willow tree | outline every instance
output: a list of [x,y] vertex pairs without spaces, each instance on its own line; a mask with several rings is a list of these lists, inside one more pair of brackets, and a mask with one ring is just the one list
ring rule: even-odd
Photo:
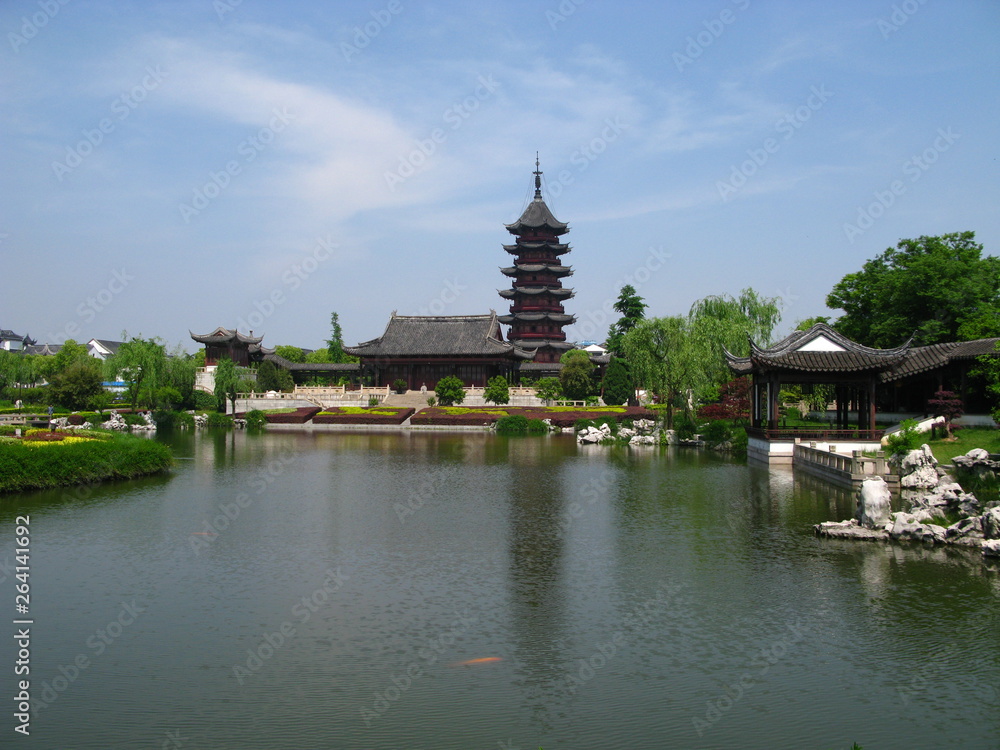
[[131,406],[135,410],[141,395],[151,405],[156,390],[164,382],[167,366],[166,348],[158,338],[144,339],[137,337],[128,338],[127,333],[123,333],[124,342],[118,348],[116,352],[105,361],[105,375],[111,379],[121,378],[127,383],[128,393]]
[[657,400],[667,404],[667,428],[672,428],[674,403],[680,395],[697,388],[703,380],[705,370],[701,365],[703,348],[693,334],[690,320],[684,316],[644,319],[622,337],[622,348],[629,363],[635,383],[655,395]]
[[775,326],[780,319],[780,310],[777,299],[762,297],[748,287],[735,298],[729,295],[710,296],[694,303],[688,315],[643,320],[623,337],[623,347],[637,385],[651,391],[660,399],[668,402],[668,426],[672,425],[672,409],[679,397],[685,396],[684,407],[687,412],[695,395],[708,387],[720,386],[731,379],[725,358],[725,350],[744,357],[748,352],[750,338],[762,345],[769,344]]
[[741,291],[737,298],[727,295],[710,296],[694,302],[689,315],[693,334],[703,349],[703,362],[706,378],[711,384],[721,385],[731,378],[724,355],[724,349],[737,356],[748,356],[750,339],[763,346],[770,344],[774,328],[782,316],[777,298],[760,297],[751,287]]

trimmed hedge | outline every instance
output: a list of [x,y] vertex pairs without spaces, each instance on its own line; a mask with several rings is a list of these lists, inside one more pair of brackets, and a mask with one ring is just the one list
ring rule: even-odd
[[430,407],[419,412],[412,417],[411,424],[418,425],[475,426],[488,426],[505,416],[521,415],[528,419],[549,419],[555,427],[573,427],[578,420],[608,419],[617,421],[655,418],[655,413],[642,407],[616,407],[612,410],[607,408],[535,407],[504,407],[500,408],[464,407]]
[[399,425],[414,414],[415,409],[400,407],[380,407],[368,410],[359,410],[348,407],[332,408],[318,414],[312,420],[314,424],[380,424]]
[[168,470],[173,464],[172,451],[164,444],[126,434],[110,434],[102,439],[69,441],[75,435],[68,435],[64,442],[39,445],[8,439],[0,442],[0,492],[14,492],[93,483],[110,480],[135,478]]
[[266,419],[269,424],[303,424],[307,422],[322,410],[320,407],[301,407],[290,412],[275,414],[265,414]]

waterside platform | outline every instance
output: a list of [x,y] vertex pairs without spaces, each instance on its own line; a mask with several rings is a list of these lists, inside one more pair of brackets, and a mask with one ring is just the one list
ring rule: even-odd
[[881,431],[829,430],[814,434],[804,432],[749,430],[748,461],[770,465],[788,465],[845,487],[855,487],[868,478],[880,476],[892,487],[899,487],[899,476],[893,473],[881,446]]

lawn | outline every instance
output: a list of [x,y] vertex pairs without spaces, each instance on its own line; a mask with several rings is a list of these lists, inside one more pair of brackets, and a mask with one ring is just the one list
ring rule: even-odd
[[951,464],[954,456],[963,455],[975,448],[981,448],[991,453],[1000,453],[1000,430],[988,428],[966,428],[955,431],[955,441],[947,441],[943,439],[938,439],[926,441],[939,463],[946,466]]

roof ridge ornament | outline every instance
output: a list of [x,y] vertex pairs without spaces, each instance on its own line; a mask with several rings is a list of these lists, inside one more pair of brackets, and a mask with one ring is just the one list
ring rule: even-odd
[[536,150],[536,169],[533,174],[534,174],[535,190],[534,197],[537,201],[542,199],[541,192],[541,177],[542,173],[540,170],[539,154]]

